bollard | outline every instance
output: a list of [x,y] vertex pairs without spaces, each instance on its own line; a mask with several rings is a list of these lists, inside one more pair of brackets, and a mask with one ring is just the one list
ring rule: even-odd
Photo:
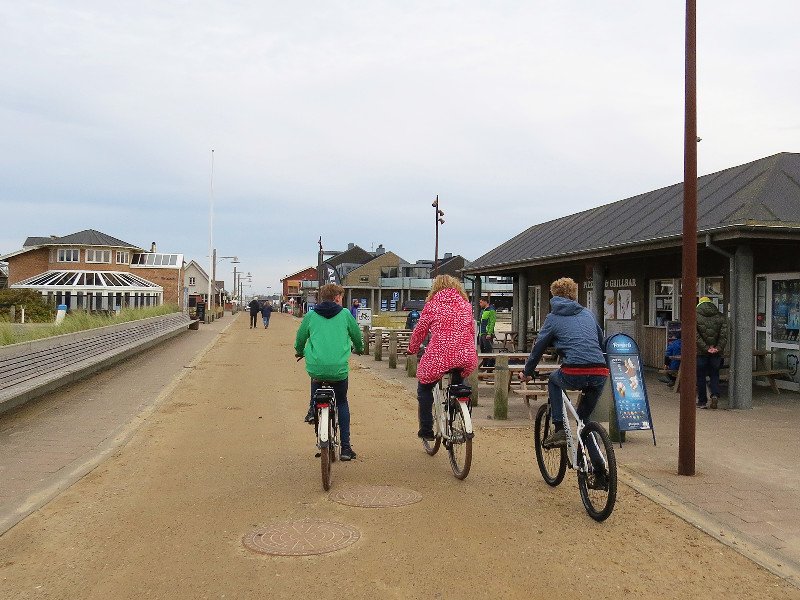
[[370,332],[370,327],[366,325],[362,327],[363,351],[364,355],[369,354]]
[[60,304],[62,305],[58,305],[56,315],[55,324],[58,325],[62,323],[65,317],[67,309],[66,305]]
[[397,369],[397,353],[398,347],[397,332],[393,330],[389,332],[389,344],[388,348],[389,358],[389,369]]
[[497,420],[506,420],[508,412],[508,397],[510,382],[510,372],[508,368],[508,356],[504,356],[503,354],[499,354],[495,361],[494,373],[495,391],[493,418]]
[[382,330],[377,330],[375,333],[375,338],[374,359],[377,361],[382,361]]
[[466,383],[470,386],[472,390],[471,397],[471,404],[473,407],[478,406],[479,391],[478,388],[479,384],[478,375],[478,371],[476,368],[467,378]]
[[407,355],[406,362],[406,369],[408,377],[416,377],[417,374],[418,358],[416,354]]

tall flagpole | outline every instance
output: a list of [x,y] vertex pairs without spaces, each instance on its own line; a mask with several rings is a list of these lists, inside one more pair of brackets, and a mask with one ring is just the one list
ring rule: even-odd
[[212,283],[212,279],[214,270],[213,233],[213,225],[214,199],[213,186],[214,164],[214,151],[212,148],[211,153],[211,166],[210,189],[210,201],[209,224],[209,277],[206,314],[207,316],[207,322],[210,322],[210,315],[213,308]]

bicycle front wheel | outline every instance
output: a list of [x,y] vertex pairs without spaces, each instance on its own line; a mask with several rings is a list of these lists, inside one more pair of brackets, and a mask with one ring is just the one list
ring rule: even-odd
[[456,406],[449,409],[449,417],[450,438],[446,444],[448,450],[451,467],[454,475],[457,479],[462,480],[466,478],[470,470],[472,457],[472,436],[466,425],[469,418],[468,409],[465,403],[458,402]]
[[[617,487],[617,469],[613,445],[607,432],[599,423],[589,421],[583,429],[581,437],[581,446],[578,453],[578,482],[581,498],[585,508],[590,517],[597,521],[603,521],[609,517],[614,509]],[[590,445],[596,449],[598,454],[593,462],[591,458]],[[603,466],[598,459],[602,459]]]
[[317,422],[322,431],[327,430],[327,440],[320,449],[322,482],[323,488],[326,491],[330,489],[332,478],[332,470],[331,468],[335,451],[333,436],[333,425],[328,408],[318,409]]
[[566,448],[562,447],[552,448],[544,448],[542,444],[553,428],[550,418],[550,405],[546,403],[539,407],[535,420],[534,434],[535,450],[538,465],[543,478],[548,485],[555,487],[561,483],[565,475],[567,463]]

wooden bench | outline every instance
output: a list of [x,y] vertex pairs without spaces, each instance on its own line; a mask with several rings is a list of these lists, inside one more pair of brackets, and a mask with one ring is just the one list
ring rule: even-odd
[[770,387],[776,394],[780,393],[778,386],[777,387],[776,379],[788,378],[791,373],[791,371],[787,369],[766,369],[764,370],[754,370],[752,374],[753,378],[759,377],[763,377],[768,379]]

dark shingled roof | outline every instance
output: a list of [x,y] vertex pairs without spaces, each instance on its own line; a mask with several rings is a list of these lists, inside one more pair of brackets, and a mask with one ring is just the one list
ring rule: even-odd
[[[464,271],[481,272],[489,268],[589,252],[647,243],[666,238],[680,238],[682,234],[683,182],[674,185],[533,226],[472,262]],[[756,161],[700,177],[698,181],[698,232],[711,232],[744,225],[778,225],[800,229],[800,153],[780,153]]]
[[26,248],[35,246],[58,245],[100,246],[122,247],[141,250],[140,247],[118,239],[98,231],[89,229],[63,236],[28,237],[22,246]]

